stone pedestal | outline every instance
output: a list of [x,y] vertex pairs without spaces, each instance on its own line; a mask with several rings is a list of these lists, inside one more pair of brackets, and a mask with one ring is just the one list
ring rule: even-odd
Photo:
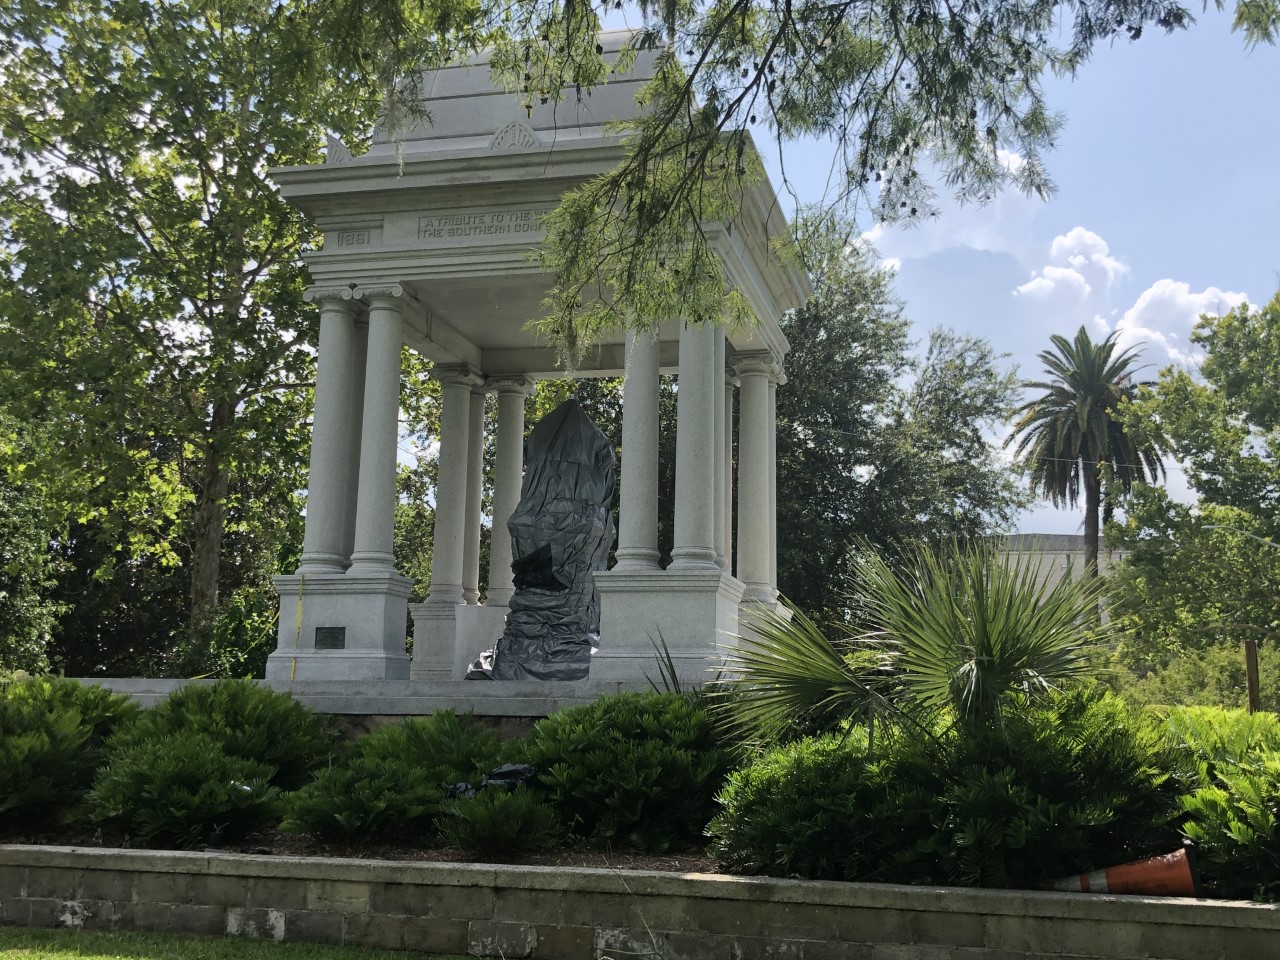
[[738,611],[743,595],[743,583],[718,570],[608,571],[595,574],[602,607],[600,648],[591,662],[590,679],[594,681],[632,680],[646,676],[661,684],[657,649],[664,643],[671,656],[680,682],[685,685],[703,684],[714,678],[721,662],[720,645],[731,644],[738,631]]
[[413,680],[452,680],[457,640],[457,612],[466,604],[428,601],[421,603],[409,604],[409,612],[414,622],[414,649],[410,675]]
[[392,572],[362,575],[292,575],[273,578],[280,600],[277,649],[268,659],[265,678],[272,680],[408,680],[411,666],[404,647],[411,580]]
[[410,674],[413,680],[464,680],[469,665],[484,651],[492,648],[502,635],[508,610],[505,606],[433,603],[429,601],[409,606],[414,623],[414,654]]

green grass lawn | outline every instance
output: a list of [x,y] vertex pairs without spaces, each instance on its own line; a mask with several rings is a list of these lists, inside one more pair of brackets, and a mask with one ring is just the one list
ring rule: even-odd
[[0,929],[0,960],[66,960],[70,958],[92,958],[96,960],[262,960],[395,960],[447,960],[432,955],[301,943],[282,943],[241,938],[216,938],[181,935],[130,933],[88,933],[70,930],[26,929]]

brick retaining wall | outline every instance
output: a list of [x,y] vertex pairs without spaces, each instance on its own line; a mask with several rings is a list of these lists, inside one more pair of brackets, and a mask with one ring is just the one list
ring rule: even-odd
[[26,926],[137,930],[229,935],[535,960],[589,960],[655,957],[695,960],[1046,960],[1050,957],[1128,960],[1269,960],[1280,956],[1280,907],[1246,903],[839,883],[595,869],[449,864],[0,845],[0,922]]

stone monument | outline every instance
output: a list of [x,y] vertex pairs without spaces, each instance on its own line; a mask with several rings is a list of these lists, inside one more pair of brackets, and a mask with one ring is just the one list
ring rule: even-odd
[[[525,328],[538,313],[551,279],[527,256],[543,237],[539,220],[567,190],[618,163],[625,147],[606,124],[636,114],[635,93],[652,73],[654,53],[641,52],[633,69],[580,99],[525,109],[519,96],[495,87],[484,56],[427,74],[422,87],[431,124],[403,131],[395,141],[379,130],[368,153],[355,157],[335,142],[324,164],[271,170],[283,196],[323,230],[324,246],[307,257],[313,281],[306,297],[320,309],[317,381],[304,548],[299,568],[275,579],[281,602],[277,648],[268,661],[267,679],[274,682],[450,681],[463,679],[470,663],[502,633],[514,587],[507,524],[521,493],[525,401],[536,378],[560,376],[553,352]],[[789,233],[773,189],[765,181],[747,189],[733,227],[706,225],[730,279],[763,322],[747,330],[690,327],[672,316],[652,339],[616,332],[585,358],[577,376],[625,376],[616,565],[595,576],[601,606],[600,645],[587,682],[636,683],[654,668],[654,639],[662,636],[684,681],[703,680],[718,648],[755,605],[776,603],[774,403],[788,346],[776,320],[808,296],[807,277],[775,256],[771,243]],[[430,359],[443,402],[431,583],[424,602],[408,605],[411,583],[396,569],[392,552],[401,351],[405,345]],[[679,375],[673,562],[663,570],[658,564],[658,381],[663,371]],[[493,537],[486,602],[479,603],[482,457],[485,430],[496,431]],[[631,33],[602,35],[606,54],[617,54]],[[497,424],[484,423],[487,393],[497,393]],[[406,615],[415,621],[413,661],[405,653]],[[740,393],[734,477],[734,390]],[[735,489],[738,508],[736,550],[733,535]]]

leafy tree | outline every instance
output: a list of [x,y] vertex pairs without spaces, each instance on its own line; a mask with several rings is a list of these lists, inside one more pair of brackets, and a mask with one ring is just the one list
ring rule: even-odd
[[1059,335],[1052,336],[1053,349],[1039,354],[1049,380],[1024,382],[1023,387],[1044,392],[1017,408],[1013,431],[1005,444],[1016,442],[1016,454],[1028,461],[1032,489],[1039,491],[1055,505],[1076,505],[1083,492],[1085,503],[1084,527],[1086,566],[1092,577],[1098,574],[1098,545],[1103,487],[1113,492],[1130,493],[1135,482],[1164,475],[1161,455],[1165,445],[1155,433],[1149,433],[1141,443],[1116,414],[1121,402],[1132,397],[1138,386],[1133,378],[1136,353],[1131,349],[1116,353],[1116,333],[1095,344],[1082,325],[1072,342]]
[[[19,0],[0,11],[0,170],[0,261],[0,353],[8,370],[0,386],[0,406],[22,421],[40,415],[58,435],[47,456],[29,465],[28,478],[63,515],[51,517],[50,530],[71,519],[96,545],[94,579],[110,579],[127,566],[152,563],[182,572],[191,649],[176,656],[176,669],[207,669],[222,588],[261,583],[295,532],[306,447],[303,424],[312,372],[313,312],[301,302],[306,273],[299,256],[317,237],[264,176],[269,165],[319,162],[326,131],[357,141],[369,133],[382,96],[377,70],[346,69],[334,58],[381,45],[378,27],[342,24],[329,4],[235,0],[223,3],[86,0],[64,3]],[[472,36],[467,4],[454,4],[431,16],[430,38],[413,48],[419,62],[446,56]]]
[[[1053,188],[1042,160],[1060,125],[1040,87],[1044,74],[1073,74],[1099,44],[1140,37],[1149,27],[1171,32],[1192,24],[1192,12],[1179,2],[982,0],[962,6],[898,0],[872,5],[811,0],[764,6],[744,1],[639,3],[641,31],[616,65],[608,63],[597,37],[607,4],[563,4],[555,0],[521,0],[504,6],[493,63],[530,108],[569,97],[582,98],[641,49],[656,50],[656,74],[640,94],[649,110],[626,127],[628,154],[616,168],[571,193],[550,219],[547,261],[557,278],[544,328],[571,357],[603,329],[623,325],[648,327],[676,314],[700,323],[750,314],[743,301],[725,293],[724,275],[703,224],[735,219],[739,192],[764,174],[746,133],[751,124],[765,124],[780,142],[810,135],[834,142],[843,179],[836,187],[835,205],[867,210],[880,219],[924,217],[935,210],[925,164],[935,164],[944,183],[969,199],[981,201],[1006,184],[1043,195]],[[336,0],[356,22],[385,23],[402,76],[411,76],[414,63],[404,48],[419,38],[398,0]],[[1273,42],[1280,30],[1280,5],[1274,0],[1240,0],[1235,21],[1248,43]],[[1018,153],[1024,163],[1005,164],[1002,152]]]
[[[1261,644],[1262,677],[1274,677],[1275,644],[1280,637],[1280,545],[1280,326],[1279,294],[1260,309],[1244,304],[1219,317],[1203,315],[1192,334],[1192,343],[1206,352],[1197,372],[1171,366],[1121,410],[1126,427],[1140,437],[1143,431],[1163,430],[1198,499],[1193,505],[1179,504],[1158,488],[1139,487],[1127,505],[1125,518],[1108,529],[1109,540],[1128,554],[1115,575],[1119,587],[1114,612],[1128,634],[1119,651],[1121,665],[1146,680],[1141,696],[1172,695],[1198,701],[1235,699],[1243,688],[1223,681],[1218,650],[1229,649],[1239,665],[1238,643],[1253,639]],[[1277,692],[1273,688],[1263,692],[1263,702],[1274,702]],[[1186,661],[1204,663],[1204,669],[1188,672]],[[1209,692],[1221,685],[1222,695]]]
[[987,436],[1012,410],[1017,382],[985,341],[940,330],[932,333],[922,363],[910,355],[909,322],[892,289],[892,272],[878,267],[873,252],[861,245],[846,245],[829,216],[799,220],[798,226],[815,269],[814,292],[806,306],[783,319],[782,327],[792,346],[786,366],[803,373],[778,390],[778,505],[780,590],[795,606],[820,619],[843,616],[850,571],[863,544],[887,551],[909,541],[963,539],[991,533],[1005,524],[1023,499],[1007,469],[997,462]]
[[[637,44],[660,49],[657,74],[643,94],[652,109],[629,127],[631,152],[619,167],[570,195],[550,220],[548,260],[558,277],[545,327],[570,353],[598,329],[622,323],[645,325],[678,312],[699,321],[741,316],[747,307],[723,294],[724,280],[702,224],[734,217],[736,191],[764,174],[747,138],[747,127],[762,119],[780,141],[808,135],[833,140],[843,177],[836,203],[869,209],[878,219],[917,218],[934,212],[933,191],[924,174],[925,159],[941,168],[943,179],[968,199],[984,199],[1005,184],[1044,196],[1053,188],[1041,160],[1061,122],[1045,103],[1039,81],[1044,72],[1072,73],[1088,59],[1095,43],[1126,34],[1136,40],[1149,25],[1172,31],[1193,22],[1189,10],[1177,4],[1103,3],[976,3],[963,9],[906,2],[833,5],[816,1],[757,8],[746,2],[642,4],[645,32]],[[590,10],[565,12],[557,2],[535,2],[517,9],[504,63],[513,84],[521,83],[529,103],[595,82],[605,69],[590,53],[598,23]],[[1251,42],[1275,38],[1280,12],[1271,3],[1237,17]],[[1017,152],[1026,162],[1015,167],[1001,161],[1000,149]],[[1068,39],[1061,48],[1048,38],[1062,26]]]
[[41,497],[23,482],[21,467],[35,457],[39,448],[26,431],[0,411],[0,675],[7,671],[39,672],[48,667],[48,648],[53,626],[61,609],[48,595],[57,571],[56,560],[49,552],[44,520],[46,509]]

